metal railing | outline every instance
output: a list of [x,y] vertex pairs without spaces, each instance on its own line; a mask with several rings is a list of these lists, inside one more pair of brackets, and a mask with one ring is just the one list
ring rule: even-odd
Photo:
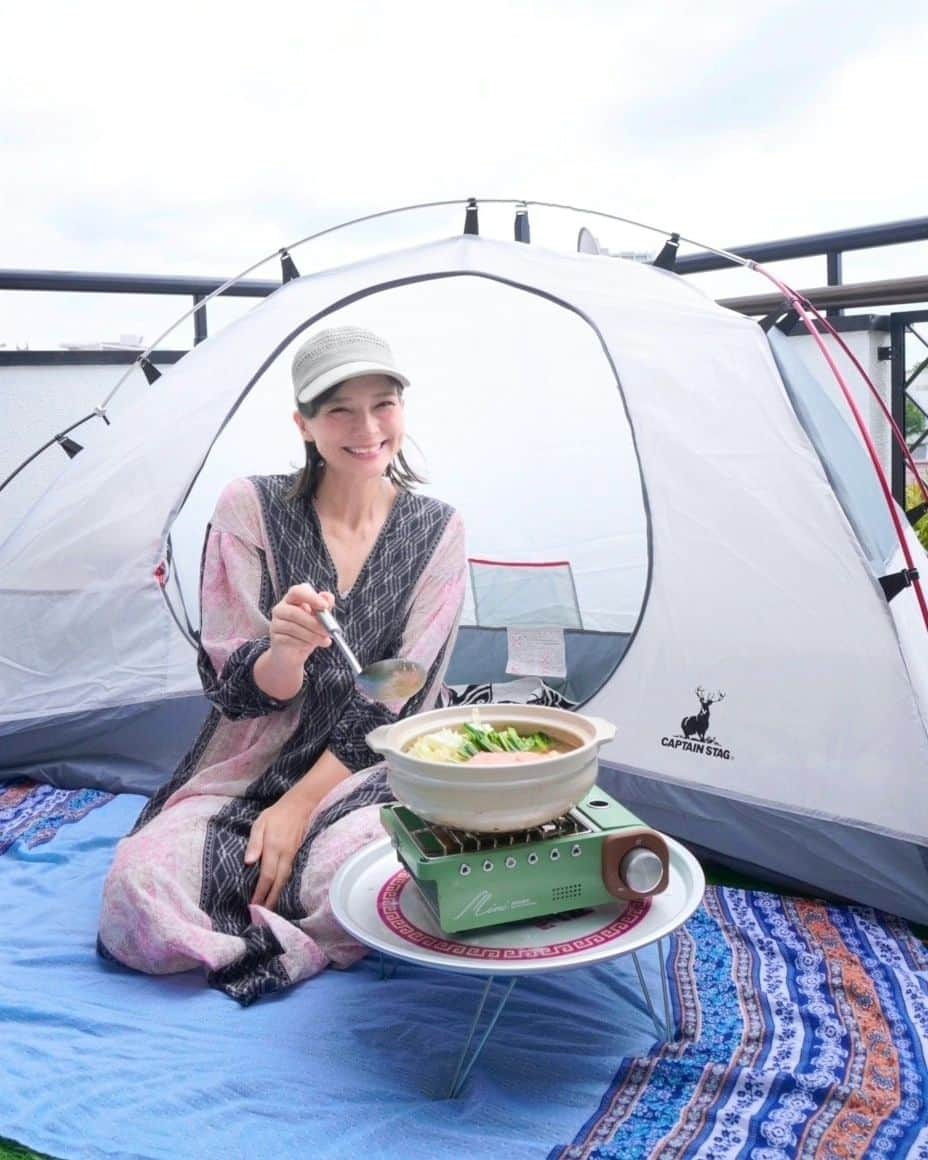
[[[724,247],[726,251],[754,261],[767,263],[813,256],[825,256],[827,286],[802,292],[830,313],[839,313],[844,306],[881,306],[928,300],[928,277],[845,285],[842,281],[842,256],[847,252],[928,240],[928,216],[864,227],[799,236],[779,240]],[[165,295],[189,297],[198,309],[194,315],[194,343],[202,342],[208,335],[207,310],[203,300],[224,286],[223,278],[165,276],[44,270],[0,269],[0,291],[27,291]],[[677,256],[675,272],[685,275],[721,270],[736,265],[734,260],[715,250]],[[278,289],[279,282],[251,279],[232,283],[221,290],[222,297],[264,298]],[[747,313],[766,313],[757,303],[776,300],[774,295],[753,298],[723,299],[722,303]],[[0,366],[31,362],[36,352],[0,351]],[[88,361],[84,351],[55,352],[59,362]],[[132,361],[132,352],[111,351],[108,361]],[[516,219],[516,232],[522,222],[522,241],[527,210],[519,208]],[[843,287],[839,292],[828,288]]]
[[[910,389],[928,365],[928,357],[923,357],[910,368],[906,356],[907,338],[912,337],[928,351],[928,341],[916,327],[920,323],[928,323],[928,310],[892,313],[889,318],[891,362],[890,383],[891,390],[890,405],[894,420],[902,431],[906,433],[906,441],[911,454],[928,439],[928,413],[910,393]],[[907,474],[903,456],[894,443],[891,465],[892,471],[891,483],[894,497],[905,507]],[[927,421],[924,430],[910,439],[907,420],[910,404]],[[928,512],[928,505],[920,504],[909,513],[910,522],[915,522]]]
[[[885,306],[928,301],[928,276],[847,285],[842,283],[843,253],[928,240],[928,216],[876,225],[701,251],[676,257],[673,267],[681,276],[715,271],[739,265],[738,259],[767,263],[817,256],[825,257],[827,285],[800,292],[830,315],[839,315],[845,307]],[[272,294],[282,282],[250,279],[232,281],[216,278],[40,270],[0,269],[0,291],[167,295],[192,299],[195,346],[208,336],[207,301],[211,296],[259,298]],[[157,349],[140,359],[140,351],[127,349],[0,350],[0,366],[107,364],[130,364],[138,361],[152,382],[151,363],[178,361],[186,351]],[[928,312],[911,312],[889,316],[893,416],[904,431],[908,389],[914,378],[905,366],[905,335],[911,333],[924,342],[913,328],[916,323],[928,320]],[[783,302],[776,294],[718,300],[722,305],[752,315],[767,314]],[[516,205],[515,239],[528,242],[528,206],[553,204],[502,199],[484,199]],[[894,449],[892,477],[894,495],[904,501],[905,469],[900,450]],[[465,232],[476,232],[478,198],[466,202]],[[297,274],[287,249],[279,251],[283,282]],[[57,434],[46,446],[61,442],[73,427]],[[419,207],[406,207],[369,216],[378,217]],[[626,221],[608,213],[598,216]],[[321,232],[328,233],[343,227],[336,226]],[[596,212],[561,206],[579,212]],[[75,427],[93,416],[85,416]]]
[[[201,306],[194,314],[194,343],[202,342],[208,335],[207,307],[202,304],[207,297],[222,287],[225,280],[219,278],[183,277],[66,271],[10,269],[0,271],[0,291],[26,291],[161,295],[191,297],[194,307]],[[117,350],[95,351],[80,350],[30,351],[0,350],[0,365],[32,365],[41,362],[63,365],[86,362],[126,363],[134,361],[138,352]],[[221,296],[254,298],[267,297],[281,284],[273,281],[243,280],[222,289]],[[153,352],[153,361],[176,361],[182,352],[173,352],[174,358],[158,360],[162,352]],[[89,356],[107,355],[103,359]]]
[[[739,256],[766,263],[815,256],[824,256],[826,260],[826,287],[843,286],[843,255],[848,252],[928,240],[928,216],[857,228],[827,232],[726,248]],[[731,266],[732,262],[712,253],[679,256],[675,269],[682,274],[691,274],[723,269]],[[840,314],[843,305],[891,305],[889,301],[843,301],[839,294],[831,305],[826,299],[816,303],[827,308],[826,313],[831,316]],[[921,301],[927,296],[923,293],[921,298],[896,299],[895,301]],[[882,284],[873,283],[874,292]],[[866,290],[859,297],[868,296]]]

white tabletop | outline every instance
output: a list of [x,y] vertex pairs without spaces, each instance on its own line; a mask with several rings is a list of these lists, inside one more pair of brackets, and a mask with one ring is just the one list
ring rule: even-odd
[[332,882],[330,896],[334,914],[342,926],[360,942],[389,956],[439,969],[484,975],[517,975],[585,966],[641,949],[679,928],[699,908],[706,882],[697,859],[676,841],[666,837],[670,855],[668,888],[648,901],[627,903],[613,902],[588,911],[451,935],[443,932],[397,857],[389,837],[382,838],[357,851],[340,869]]

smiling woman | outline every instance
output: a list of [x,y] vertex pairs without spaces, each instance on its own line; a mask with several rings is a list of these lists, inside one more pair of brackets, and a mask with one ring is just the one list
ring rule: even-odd
[[[290,497],[312,499],[330,553],[337,562],[337,592],[344,596],[351,591],[398,491],[407,489],[409,484],[420,481],[402,458],[402,443],[405,427],[400,383],[385,375],[363,375],[329,388],[309,401],[299,401],[294,418],[306,448],[306,465],[293,486]],[[375,483],[373,519],[360,525],[344,515],[356,488],[368,486],[367,481]],[[382,487],[384,479],[391,487]]]
[[400,389],[394,380],[382,375],[369,375],[354,379],[329,390],[308,406],[308,418],[297,412],[297,425],[306,443],[316,447],[323,461],[340,463],[341,453],[346,453],[354,460],[380,469],[378,474],[386,474],[394,457],[400,451],[403,429]]
[[[369,331],[349,326],[320,331],[302,345],[291,362],[296,424],[307,450],[302,473],[238,479],[222,491],[208,529],[202,565],[199,669],[213,712],[171,781],[152,799],[119,851],[106,884],[100,931],[100,952],[138,970],[161,974],[205,965],[212,984],[244,1003],[317,972],[330,962],[347,965],[364,952],[336,926],[328,901],[328,879],[346,857],[378,832],[378,803],[391,799],[384,773],[364,738],[375,728],[436,704],[460,614],[466,576],[461,519],[449,505],[411,492],[418,479],[403,457],[405,375],[396,367],[388,344]],[[398,703],[383,704],[359,693],[320,616],[333,610],[361,665],[399,654],[419,665],[427,678]]]

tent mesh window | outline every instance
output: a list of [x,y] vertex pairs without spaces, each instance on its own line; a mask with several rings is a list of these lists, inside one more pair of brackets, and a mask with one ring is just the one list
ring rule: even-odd
[[866,450],[852,422],[849,410],[835,383],[830,379],[819,380],[807,367],[791,345],[792,340],[773,327],[767,338],[785,387],[798,417],[817,452],[838,500],[854,530],[875,574],[880,576],[898,551],[898,540],[876,473],[872,468]]
[[470,558],[468,562],[473,595],[475,622],[480,627],[552,627],[582,629],[583,624],[570,561],[530,562],[517,562]]

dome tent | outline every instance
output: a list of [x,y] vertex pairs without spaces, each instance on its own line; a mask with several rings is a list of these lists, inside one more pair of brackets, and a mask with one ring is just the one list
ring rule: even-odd
[[[361,320],[388,335],[414,382],[407,395],[411,432],[427,453],[430,488],[463,511],[473,557],[510,562],[570,562],[583,624],[565,630],[571,698],[617,724],[616,740],[601,751],[603,787],[665,831],[778,874],[923,921],[928,920],[928,800],[921,789],[928,766],[926,635],[912,587],[887,600],[878,578],[899,569],[899,546],[864,453],[836,400],[795,370],[777,333],[721,308],[686,281],[654,266],[466,236],[407,249],[291,281],[236,322],[189,353],[119,418],[110,439],[76,458],[0,548],[0,749],[4,772],[125,786],[165,777],[203,712],[192,649],[177,625],[196,620],[195,581],[200,541],[219,486],[236,474],[290,470],[299,453],[290,424],[289,355],[311,327]],[[496,658],[501,626],[466,624],[451,668],[462,671],[483,656],[497,682],[509,666]]]

